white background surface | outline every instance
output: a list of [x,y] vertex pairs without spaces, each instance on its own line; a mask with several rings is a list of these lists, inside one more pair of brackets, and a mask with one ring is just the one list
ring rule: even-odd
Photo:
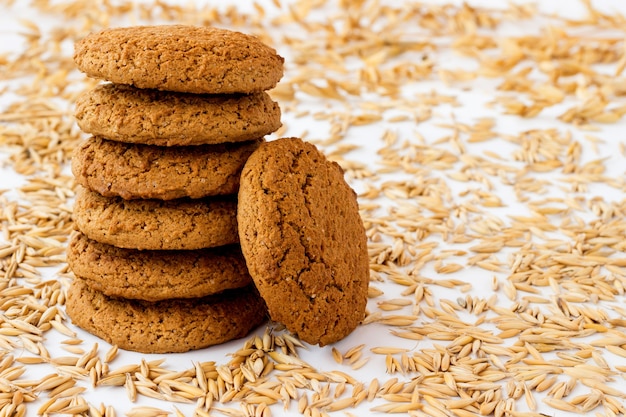
[[[408,97],[419,92],[435,91],[457,97],[461,107],[439,106],[431,120],[418,126],[412,123],[386,123],[350,128],[343,143],[357,144],[361,147],[347,155],[347,159],[361,162],[375,169],[381,164],[376,152],[380,146],[382,133],[387,129],[394,129],[402,139],[414,140],[416,131],[430,143],[441,137],[443,131],[435,124],[456,121],[473,124],[480,117],[497,117],[497,131],[515,133],[525,130],[553,127],[571,132],[584,147],[583,160],[589,161],[605,157],[606,175],[616,178],[624,177],[626,164],[620,146],[625,144],[626,122],[622,120],[614,125],[601,125],[599,132],[591,132],[604,140],[595,148],[583,137],[588,133],[556,120],[556,116],[572,105],[572,101],[546,110],[538,118],[524,119],[513,116],[504,116],[499,112],[486,106],[493,97],[498,80],[482,79],[471,82],[471,88],[450,87],[435,79],[430,79],[409,85],[403,93]],[[332,360],[331,347],[320,348],[313,345],[306,350],[300,350],[301,358],[322,371],[343,370],[366,384],[374,377],[383,382],[393,377],[410,379],[416,375],[385,375],[385,356],[372,354],[369,348],[392,345],[414,350],[430,347],[432,341],[413,342],[390,336],[391,327],[378,324],[369,324],[360,327],[347,338],[333,346],[343,353],[354,346],[365,344],[364,355],[370,357],[368,364],[359,370],[353,370],[347,365],[338,365]],[[240,340],[227,344],[185,354],[161,355],[142,355],[124,351],[113,364],[112,368],[145,360],[166,358],[166,365],[172,369],[188,369],[197,361],[213,360],[219,363],[227,363],[228,354],[239,348],[244,341]],[[325,109],[334,106],[340,109],[341,104],[304,96],[296,109],[284,112],[285,136],[302,136],[311,140],[323,140],[328,134],[329,125],[312,117],[295,117],[298,111]],[[22,3],[9,8],[0,1],[0,52],[20,50],[21,38],[17,34],[20,29],[20,17],[34,20],[43,25],[57,23],[35,14]],[[84,396],[89,402],[113,404],[120,415],[139,405],[151,405],[172,412],[172,404],[140,397],[134,404],[127,400],[123,388],[99,388],[95,390],[89,389]],[[471,295],[486,298],[492,297],[491,282],[494,275],[501,281],[506,281],[506,274],[492,273],[476,268],[467,268],[460,272],[442,278],[458,278],[472,283]],[[503,219],[512,214],[528,215],[527,207],[519,203],[509,187],[496,183],[496,192],[507,206],[492,211]],[[548,13],[556,12],[572,17],[579,17],[585,10],[578,1],[540,1],[540,8]],[[507,157],[511,152],[511,145],[502,140],[468,145],[468,153],[480,156],[486,149]],[[600,184],[593,184],[585,196],[589,200],[594,196],[610,201],[624,201],[624,193]],[[370,301],[369,311],[377,311],[376,302],[399,297],[404,288],[389,282],[376,282],[375,286],[383,291],[384,295]],[[0,188],[16,188],[25,181],[8,166],[0,169]],[[443,51],[437,62],[442,68],[456,69],[466,64],[466,60],[448,51]],[[535,32],[540,29],[537,23],[529,22],[521,26],[505,25],[502,30],[512,36]],[[436,300],[445,298],[453,300],[468,294],[431,285]],[[626,3],[618,0],[593,2],[596,6],[608,11],[613,10],[626,14]],[[46,334],[51,355],[67,355],[56,344],[65,337],[51,331]],[[109,349],[106,343],[75,328],[79,337],[85,340],[85,351],[97,342],[102,353]],[[383,402],[364,402],[357,410],[346,410],[358,415],[368,415],[371,408]],[[539,411],[551,416],[565,416],[570,414],[549,408],[537,398]],[[34,379],[51,371],[51,368],[30,368],[28,377]],[[467,185],[447,179],[454,195],[458,195]],[[280,405],[272,408],[272,415],[289,415],[295,413],[295,407],[285,411]],[[279,52],[286,57],[287,77],[291,76],[289,66],[289,50],[278,45]],[[473,5],[501,6],[503,2],[494,1],[469,1]],[[612,384],[621,389],[626,386],[623,376],[618,374]],[[193,405],[175,404],[187,415],[193,415]],[[350,180],[356,191],[362,191],[367,184],[357,180]],[[612,364],[625,365],[626,359],[607,355]],[[0,111],[12,98],[6,94],[0,97]],[[391,200],[381,200],[381,213],[394,204]],[[423,271],[424,275],[437,279],[437,275],[431,267]],[[497,294],[503,305],[511,304],[501,292]],[[516,403],[520,411],[526,411],[523,399]],[[402,178],[391,175],[380,179],[382,181]],[[29,405],[29,415],[33,415],[37,407]],[[625,300],[620,295],[614,303],[621,304]],[[445,178],[445,171],[431,174]],[[440,242],[440,250],[446,249],[447,243]],[[54,271],[45,271],[46,276],[54,276]],[[265,327],[261,327],[255,333],[261,335]],[[358,109],[358,100],[351,109]],[[228,406],[237,408],[238,404],[226,404]],[[420,325],[422,319],[418,318],[415,325]],[[559,192],[555,186],[551,191]]]

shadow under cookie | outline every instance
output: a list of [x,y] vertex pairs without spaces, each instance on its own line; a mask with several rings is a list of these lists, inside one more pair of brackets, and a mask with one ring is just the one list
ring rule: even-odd
[[145,353],[161,353],[184,352],[227,342],[244,336],[266,319],[266,308],[263,301],[252,286],[202,298],[166,300],[154,303],[109,297],[88,287],[83,280],[75,279],[67,292],[66,311],[74,324],[120,348]]
[[173,298],[195,298],[215,294],[226,290],[244,287],[252,283],[239,245],[230,245],[204,249],[192,250],[166,251],[124,249],[94,241],[79,233],[75,233],[68,244],[67,260],[71,270],[78,278],[82,279],[92,288],[109,296],[150,301],[157,301]]

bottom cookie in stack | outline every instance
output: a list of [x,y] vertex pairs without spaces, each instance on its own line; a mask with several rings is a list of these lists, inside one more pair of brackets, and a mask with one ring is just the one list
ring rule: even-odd
[[151,302],[110,297],[89,287],[83,279],[75,278],[67,294],[66,311],[76,325],[120,348],[145,353],[159,353],[182,352],[207,347],[245,336],[250,331],[265,320],[266,316],[264,303],[252,285],[236,290],[229,290],[218,294],[200,298],[163,300],[158,302]]

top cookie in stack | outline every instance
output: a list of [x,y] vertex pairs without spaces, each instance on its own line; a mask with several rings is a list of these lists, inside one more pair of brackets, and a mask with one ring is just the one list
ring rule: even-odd
[[79,69],[91,77],[107,80],[115,83],[131,85],[139,88],[199,94],[217,94],[256,93],[272,89],[282,77],[284,60],[272,49],[253,36],[216,28],[179,25],[163,25],[110,29],[88,36],[75,45],[75,61]]
[[[237,197],[241,171],[248,157],[264,142],[264,136],[280,128],[280,108],[265,91],[274,87],[282,76],[283,59],[254,36],[214,28],[173,25],[109,29],[89,35],[75,45],[75,62],[80,70],[92,77],[109,81],[84,94],[76,103],[76,119],[81,130],[93,135],[75,151],[71,168],[80,187],[73,215],[78,232],[68,247],[68,261],[77,279],[68,293],[67,312],[76,324],[120,347],[145,352],[173,352],[200,348],[244,335],[266,318],[266,307],[252,284],[239,245],[237,225]],[[158,268],[146,268],[146,263],[156,264]]]

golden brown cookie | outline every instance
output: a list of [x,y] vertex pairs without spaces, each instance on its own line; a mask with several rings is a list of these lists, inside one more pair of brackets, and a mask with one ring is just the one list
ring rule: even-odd
[[238,242],[236,218],[236,196],[223,196],[192,200],[188,199],[181,199],[165,201],[152,199],[148,200],[125,200],[119,197],[105,197],[79,186],[76,196],[73,217],[76,227],[89,238],[100,242],[127,249],[172,250],[189,250],[220,246]]
[[76,148],[72,160],[72,171],[78,184],[109,197],[119,196],[125,199],[153,199],[170,200],[184,197],[199,198],[216,195],[237,194],[241,170],[249,155],[258,147],[262,140],[215,145],[165,147],[117,142],[95,137],[91,137]]
[[266,45],[254,36],[218,28],[182,25],[161,25],[114,28],[92,33],[75,44],[74,60],[80,70],[92,77],[104,79],[116,83],[133,85],[137,87],[181,92],[217,94],[248,93],[269,90],[275,86],[283,74],[283,60],[274,49]]
[[283,324],[307,343],[324,345],[337,341],[349,334],[364,317],[369,279],[369,261],[365,231],[360,217],[355,193],[345,181],[339,165],[326,159],[313,145],[296,138],[287,138],[264,143],[251,155],[243,169],[239,193],[238,222],[242,250],[252,278],[265,301],[272,319]]
[[273,132],[281,126],[281,108],[264,92],[247,95],[204,95],[177,93],[154,90],[143,90],[129,86],[106,83],[98,86],[80,96],[76,101],[75,112],[77,123],[83,132],[117,141],[165,146],[212,144],[253,140]]
[[227,245],[214,248],[182,251],[122,249],[92,240],[80,233],[75,233],[68,244],[67,259],[70,268],[76,276],[86,281],[90,287],[109,296],[152,301],[174,298],[197,298],[221,292],[225,290],[244,287],[252,283],[239,245]]
[[74,324],[112,344],[116,344],[123,349],[147,353],[183,352],[218,344],[242,337],[265,320],[266,314],[264,303],[252,286],[236,290],[231,290],[217,295],[193,299],[172,299],[154,303],[109,297],[89,287],[81,279],[75,279],[67,292],[66,311]]

